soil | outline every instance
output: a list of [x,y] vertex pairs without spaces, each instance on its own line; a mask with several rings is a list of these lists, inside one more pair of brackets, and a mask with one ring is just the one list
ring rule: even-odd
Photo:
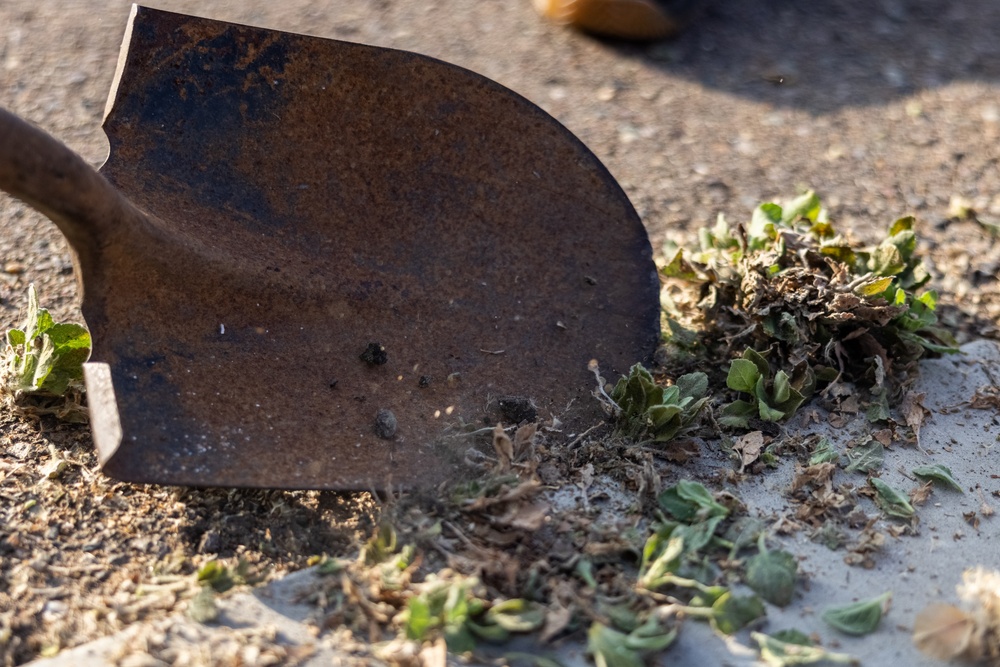
[[[731,220],[745,220],[756,203],[815,187],[838,227],[874,242],[895,218],[912,213],[947,321],[958,330],[960,341],[996,335],[1000,316],[1000,243],[1000,158],[995,148],[1000,137],[1000,5],[993,1],[832,0],[818,7],[788,0],[707,2],[695,23],[676,40],[640,46],[596,40],[539,20],[527,0],[439,0],[421,3],[381,0],[318,3],[310,0],[216,2],[159,0],[162,9],[421,52],[480,72],[526,96],[560,120],[593,150],[620,182],[647,225],[656,250],[667,240],[688,244],[721,213]],[[18,664],[109,633],[138,619],[162,618],[184,602],[169,578],[188,575],[210,558],[244,559],[264,578],[305,566],[310,556],[350,554],[378,521],[379,505],[368,494],[191,490],[117,483],[99,473],[87,428],[3,414],[0,420],[0,658],[5,665]],[[123,0],[5,0],[0,6],[0,105],[50,131],[97,166],[108,149],[99,125],[130,4]],[[0,195],[0,328],[18,324],[30,282],[57,320],[81,320],[69,248],[51,223],[16,200]],[[588,459],[577,453],[555,470],[538,470],[547,484]],[[661,482],[639,459],[629,467],[636,486]],[[682,461],[673,461],[670,475],[683,474]],[[138,586],[163,594],[136,596]]]

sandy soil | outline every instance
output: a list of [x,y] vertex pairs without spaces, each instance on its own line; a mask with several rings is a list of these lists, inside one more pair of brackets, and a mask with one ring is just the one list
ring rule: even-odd
[[[898,216],[913,213],[949,319],[963,331],[962,339],[995,334],[1000,316],[1000,252],[992,225],[1000,224],[1000,161],[995,147],[1000,137],[1000,6],[993,1],[832,0],[818,9],[788,0],[753,3],[713,0],[693,26],[675,41],[641,46],[600,42],[540,21],[526,0],[403,2],[391,0],[206,2],[162,0],[155,6],[240,22],[417,51],[462,65],[495,79],[539,104],[582,138],[620,181],[647,225],[656,249],[667,239],[686,242],[719,214],[744,219],[756,203],[810,186],[819,191],[837,224],[871,241]],[[213,555],[242,558],[273,572],[301,567],[311,554],[344,552],[369,528],[375,511],[369,497],[306,493],[189,491],[118,484],[97,472],[87,429],[2,416],[0,420],[0,657],[12,665],[106,633],[131,621],[168,612],[178,601],[168,595],[145,607],[135,604],[134,587],[160,576],[186,572]],[[0,6],[0,105],[51,131],[97,166],[108,151],[99,126],[130,4],[115,0],[5,0]],[[17,201],[0,196],[0,327],[16,324],[31,282],[57,317],[76,319],[78,298],[68,247],[52,225]],[[953,219],[955,202],[971,207],[979,218]]]

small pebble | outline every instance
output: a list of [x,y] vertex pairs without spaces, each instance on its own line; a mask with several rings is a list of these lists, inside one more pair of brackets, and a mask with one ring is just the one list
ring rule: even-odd
[[392,411],[384,408],[377,412],[374,425],[376,435],[380,438],[385,439],[392,439],[396,433],[397,427],[397,419]]
[[3,270],[6,273],[14,275],[19,275],[23,273],[26,269],[26,267],[23,263],[15,261],[9,261],[4,264]]
[[369,342],[365,350],[360,356],[361,359],[371,366],[382,365],[386,364],[388,360],[388,356],[385,347],[378,342]]

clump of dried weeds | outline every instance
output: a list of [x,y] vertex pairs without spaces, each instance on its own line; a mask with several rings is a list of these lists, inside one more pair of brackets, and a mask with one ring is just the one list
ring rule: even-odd
[[929,353],[955,352],[958,346],[952,334],[938,323],[936,291],[922,289],[931,278],[917,253],[918,242],[912,217],[899,218],[889,228],[886,238],[876,246],[857,247],[835,230],[815,193],[810,191],[783,206],[767,202],[755,208],[749,224],[729,225],[721,216],[714,228],[701,230],[698,249],[668,248],[662,270],[668,336],[665,365],[717,365],[720,359],[733,359],[750,349],[765,357],[774,370],[799,378],[796,390],[811,392],[817,381],[848,380],[898,398],[919,359]]

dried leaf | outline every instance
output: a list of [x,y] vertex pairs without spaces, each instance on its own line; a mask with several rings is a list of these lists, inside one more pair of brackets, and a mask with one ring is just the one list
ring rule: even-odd
[[733,446],[733,451],[740,455],[740,472],[759,458],[760,453],[764,446],[764,435],[762,431],[753,431],[737,438]]
[[900,409],[906,423],[912,430],[919,447],[920,441],[920,431],[925,417],[931,414],[929,410],[922,404],[926,394],[910,391],[904,395],[900,407]]
[[513,446],[514,460],[521,460],[533,449],[538,426],[537,422],[520,426],[515,433],[513,441]]
[[546,611],[544,625],[539,636],[539,640],[543,643],[547,643],[560,634],[569,626],[573,617],[573,613],[572,609],[556,604],[552,604]]
[[535,531],[541,528],[544,524],[551,511],[551,507],[547,503],[541,502],[513,504],[504,515],[496,519],[498,524],[525,531]]
[[493,432],[493,447],[498,459],[498,467],[501,472],[505,472],[509,471],[514,457],[514,449],[512,440],[505,432],[501,424],[498,423]]
[[913,626],[913,641],[920,651],[939,660],[950,661],[966,653],[970,648],[976,625],[974,620],[967,613],[952,605],[941,603],[933,603],[918,614]]
[[924,504],[931,495],[933,487],[933,482],[928,481],[911,490],[909,494],[909,499],[912,506],[920,506]]

